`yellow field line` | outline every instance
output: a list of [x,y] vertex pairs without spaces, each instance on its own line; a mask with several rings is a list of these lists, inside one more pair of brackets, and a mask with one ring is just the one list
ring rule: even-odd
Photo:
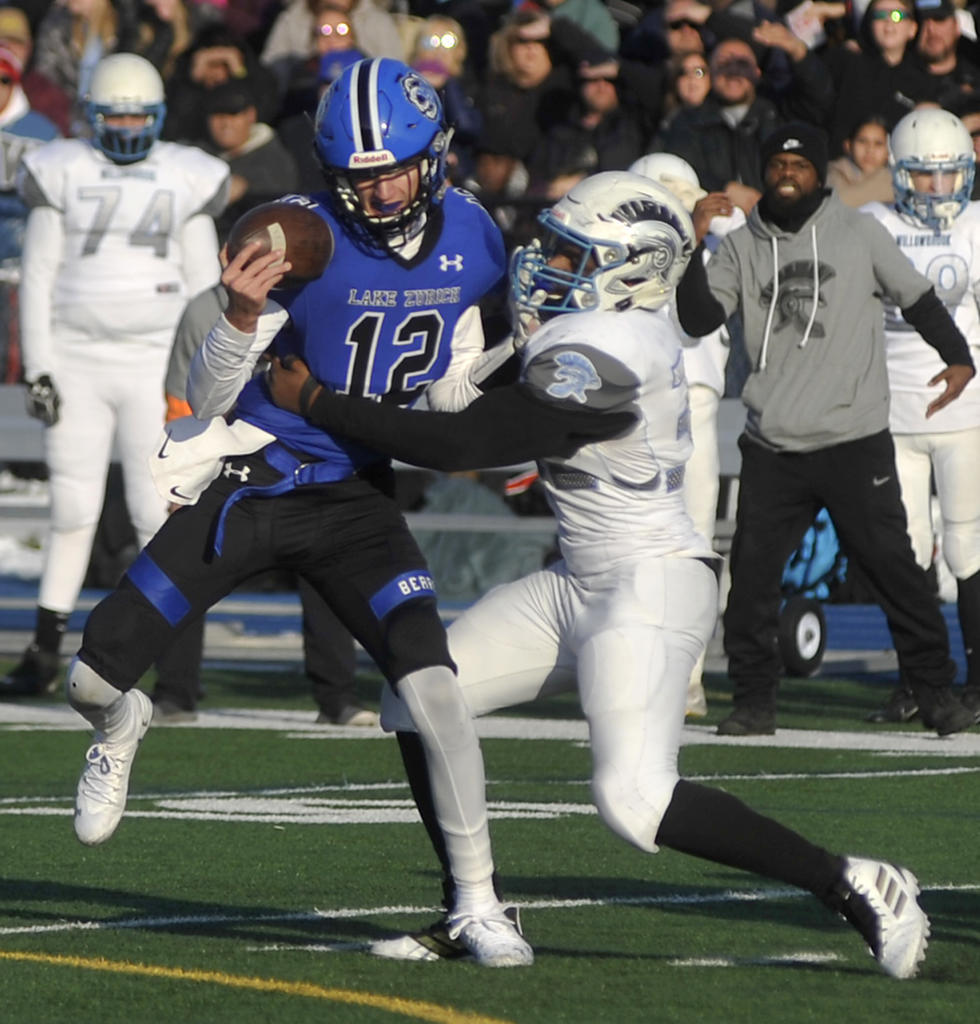
[[329,988],[306,982],[294,982],[275,979],[234,975],[225,973],[93,958],[0,950],[0,960],[18,961],[79,968],[111,973],[210,983],[235,988],[305,997],[366,1006],[434,1024],[511,1024],[505,1020],[431,1003],[350,990]]

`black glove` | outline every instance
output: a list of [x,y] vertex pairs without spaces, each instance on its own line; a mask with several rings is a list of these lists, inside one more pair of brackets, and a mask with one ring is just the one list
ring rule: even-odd
[[61,399],[50,376],[43,374],[34,381],[27,383],[26,408],[28,415],[39,420],[47,426],[52,426],[58,422]]

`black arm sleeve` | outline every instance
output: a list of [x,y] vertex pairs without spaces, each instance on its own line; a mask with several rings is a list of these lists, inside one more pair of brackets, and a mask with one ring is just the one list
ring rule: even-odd
[[676,297],[678,318],[683,330],[693,337],[703,337],[723,324],[726,318],[724,308],[713,296],[710,289],[704,264],[703,243],[696,248],[676,289]]
[[954,322],[947,309],[936,295],[934,289],[930,288],[926,293],[910,306],[901,311],[904,319],[936,350],[947,365],[961,365],[974,366],[970,353],[968,343]]
[[569,457],[583,445],[621,434],[636,422],[630,412],[599,412],[586,408],[569,408],[540,401],[522,384],[493,389],[459,413],[424,412],[337,394],[324,389],[310,407],[307,419],[333,433],[342,434],[409,464],[447,472],[516,464],[547,457]]

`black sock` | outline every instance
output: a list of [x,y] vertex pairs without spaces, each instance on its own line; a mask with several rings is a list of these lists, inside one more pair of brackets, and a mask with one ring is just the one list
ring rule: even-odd
[[34,640],[38,647],[47,652],[59,653],[63,637],[66,631],[69,618],[68,614],[57,612],[38,606],[36,616],[35,636]]
[[695,856],[778,880],[812,892],[824,901],[840,879],[843,869],[843,859],[811,843],[792,830],[754,811],[736,798],[720,790],[680,780],[675,787],[670,804],[661,822],[656,839],[657,844]]
[[957,608],[959,622],[963,639],[967,669],[967,686],[980,688],[980,571],[964,580],[957,579]]

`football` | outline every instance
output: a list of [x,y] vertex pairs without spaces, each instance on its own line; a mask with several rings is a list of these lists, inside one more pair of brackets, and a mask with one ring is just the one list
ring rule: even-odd
[[332,231],[326,221],[313,210],[302,205],[275,201],[256,206],[242,215],[233,225],[227,239],[228,255],[231,260],[247,244],[257,241],[263,244],[257,255],[262,255],[274,249],[284,249],[286,260],[293,266],[284,283],[312,281],[319,278],[327,268],[333,255],[334,243]]

